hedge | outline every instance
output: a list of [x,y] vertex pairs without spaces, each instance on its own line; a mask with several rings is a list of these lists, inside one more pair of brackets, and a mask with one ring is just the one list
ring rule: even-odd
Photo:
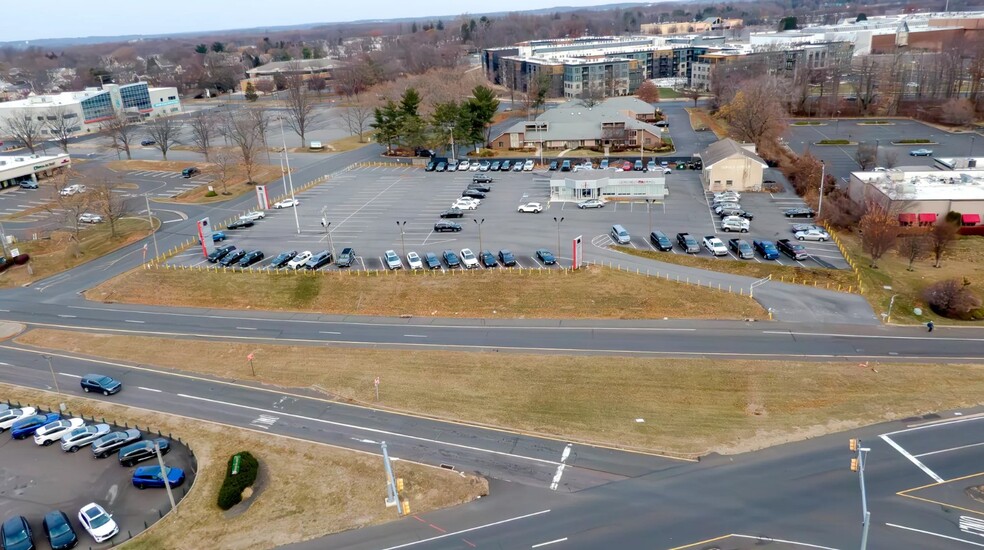
[[[218,494],[218,506],[223,510],[227,510],[242,501],[242,492],[248,487],[252,486],[256,479],[259,467],[258,460],[247,451],[242,451],[231,457],[228,462],[226,476]],[[240,468],[236,476],[232,476],[233,462],[236,455],[240,456]]]
[[920,138],[918,139],[905,139],[893,142],[899,144],[922,144],[933,143],[928,139]]
[[984,226],[980,225],[976,226],[968,226],[960,227],[958,231],[960,235],[971,235],[984,236]]
[[827,139],[823,140],[820,140],[818,143],[822,145],[846,145],[850,143],[850,141],[846,139]]

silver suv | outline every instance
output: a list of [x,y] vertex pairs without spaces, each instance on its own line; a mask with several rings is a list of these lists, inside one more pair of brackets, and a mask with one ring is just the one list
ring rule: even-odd
[[78,428],[72,430],[61,438],[61,447],[63,451],[70,452],[76,452],[82,447],[109,433],[111,428],[108,424],[97,424]]
[[123,431],[113,432],[105,435],[96,440],[92,444],[92,451],[95,458],[104,458],[116,450],[130,443],[140,440],[143,436],[138,429],[128,429]]

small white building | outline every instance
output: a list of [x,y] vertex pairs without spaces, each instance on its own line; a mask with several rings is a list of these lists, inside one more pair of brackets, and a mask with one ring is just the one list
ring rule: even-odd
[[577,172],[553,172],[550,184],[550,202],[578,202],[589,199],[622,200],[662,199],[669,195],[664,175],[651,172],[644,173],[636,172],[614,172],[610,170],[586,170]]
[[6,156],[0,157],[0,190],[19,186],[22,181],[32,181],[36,182],[40,179],[53,176],[61,171],[66,170],[71,167],[71,160],[68,154],[61,154],[44,156],[26,154],[18,156]]
[[883,171],[853,172],[849,182],[849,193],[852,200],[860,205],[870,201],[878,204],[893,214],[897,214],[900,225],[931,225],[951,211],[961,213],[961,224],[971,226],[980,224],[984,211],[984,173],[975,170],[932,171],[921,166]]

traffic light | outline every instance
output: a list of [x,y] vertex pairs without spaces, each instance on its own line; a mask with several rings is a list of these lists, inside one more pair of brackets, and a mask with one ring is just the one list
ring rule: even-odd
[[410,513],[410,505],[409,500],[403,500],[402,505],[403,515],[409,515]]
[[851,471],[854,472],[858,472],[859,462],[858,458],[852,458],[851,461]]
[[401,478],[397,478],[397,489],[398,493],[402,493],[404,489],[404,480]]
[[849,441],[849,447],[850,451],[855,452],[857,452],[859,444],[859,440],[855,438],[851,438]]

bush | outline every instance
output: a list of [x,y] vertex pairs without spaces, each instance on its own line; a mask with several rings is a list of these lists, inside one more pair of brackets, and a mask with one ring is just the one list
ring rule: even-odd
[[925,288],[923,292],[923,298],[934,312],[942,316],[960,319],[972,319],[975,311],[981,308],[982,301],[969,290],[970,283],[965,279],[961,281],[955,278],[936,282]]
[[984,225],[980,225],[976,226],[967,226],[958,228],[958,233],[961,235],[969,235],[984,236]]
[[930,139],[919,138],[917,139],[903,139],[892,143],[901,144],[923,144],[932,143]]
[[818,144],[823,145],[845,145],[850,144],[850,141],[846,139],[825,139],[819,141]]
[[233,463],[235,455],[229,459],[227,466],[227,473],[218,495],[218,506],[223,510],[227,510],[242,501],[242,492],[248,487],[252,486],[256,479],[259,467],[258,460],[247,451],[237,453],[240,458],[240,467],[237,475],[232,476]]
[[217,196],[217,193],[213,190],[209,190],[205,195],[205,197],[213,197]]
[[16,256],[12,258],[13,263],[17,265],[23,265],[27,263],[30,259],[29,254],[21,254]]

